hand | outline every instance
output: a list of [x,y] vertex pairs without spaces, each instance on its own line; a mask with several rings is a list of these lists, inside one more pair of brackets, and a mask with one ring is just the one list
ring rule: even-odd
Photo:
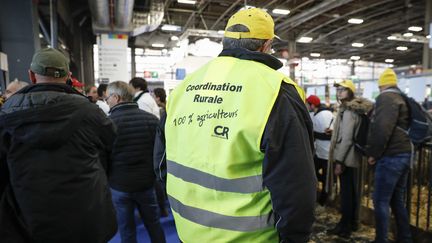
[[368,164],[370,165],[374,165],[376,162],[375,158],[371,157],[368,157]]
[[333,130],[328,128],[326,128],[324,132],[326,133],[324,134],[331,135]]
[[341,175],[343,171],[342,165],[338,163],[337,163],[335,167],[334,174],[337,176]]

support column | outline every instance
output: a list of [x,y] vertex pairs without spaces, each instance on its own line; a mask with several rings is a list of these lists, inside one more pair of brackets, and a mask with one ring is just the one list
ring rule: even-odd
[[[432,1],[426,1],[425,6],[425,20],[424,31],[425,35],[430,35],[430,25],[432,22]],[[422,63],[423,65],[423,69],[431,69],[432,67],[432,52],[429,46],[429,43],[425,43],[423,47],[423,59]]]
[[59,48],[58,47],[58,29],[57,10],[57,0],[50,0],[50,20],[51,38],[51,47],[55,49]]
[[[294,37],[292,38],[290,38],[288,43],[288,47],[289,61],[291,61],[295,58],[296,48],[296,41]],[[291,63],[290,66],[290,77],[294,82],[295,80],[295,63]]]
[[351,76],[355,76],[355,61],[352,61],[351,70],[350,74]]
[[1,0],[0,15],[0,51],[3,52],[7,55],[9,70],[9,76],[10,80],[16,79],[29,82],[28,73],[32,57],[36,49],[40,48],[39,32],[38,28],[37,1],[31,1]]
[[135,40],[131,40],[130,43],[131,43],[130,47],[131,45],[131,78],[135,77],[136,75],[136,63],[135,46]]

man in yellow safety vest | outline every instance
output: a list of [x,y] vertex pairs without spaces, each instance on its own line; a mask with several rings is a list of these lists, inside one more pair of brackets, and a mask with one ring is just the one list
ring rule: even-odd
[[[297,84],[276,70],[283,66],[280,61],[268,54],[274,37],[274,23],[272,17],[261,9],[252,8],[239,11],[230,18],[225,31],[223,43],[224,49],[219,56],[188,76],[170,95],[167,106],[167,116],[163,118],[158,144],[166,137],[167,192],[180,240],[186,243],[197,242],[307,242],[314,219],[316,180],[313,163],[312,123],[304,103],[304,92]],[[156,168],[163,168],[163,146],[156,146]],[[158,170],[158,176],[163,177],[163,173]]]

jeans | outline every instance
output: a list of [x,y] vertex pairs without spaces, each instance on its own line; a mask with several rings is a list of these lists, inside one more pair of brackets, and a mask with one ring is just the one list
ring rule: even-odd
[[123,192],[111,189],[113,203],[117,213],[117,219],[122,243],[137,243],[135,219],[134,214],[135,208],[137,208],[143,222],[149,234],[152,243],[165,243],[165,236],[159,220],[159,210],[153,186],[152,188],[142,192],[132,192],[134,193]]
[[340,226],[344,232],[350,232],[358,223],[359,209],[360,205],[359,186],[359,171],[357,168],[349,167],[345,167],[344,172],[340,175],[341,199],[341,211],[342,217],[340,221]]
[[375,181],[373,198],[375,211],[376,231],[376,242],[383,243],[388,242],[387,235],[388,235],[389,219],[389,206],[391,206],[392,211],[394,214],[397,226],[397,242],[406,243],[411,243],[412,239],[410,229],[410,225],[408,219],[408,213],[405,207],[404,200],[407,189],[407,181],[410,168],[410,153],[404,153],[391,156],[385,156],[377,161],[375,172]]

